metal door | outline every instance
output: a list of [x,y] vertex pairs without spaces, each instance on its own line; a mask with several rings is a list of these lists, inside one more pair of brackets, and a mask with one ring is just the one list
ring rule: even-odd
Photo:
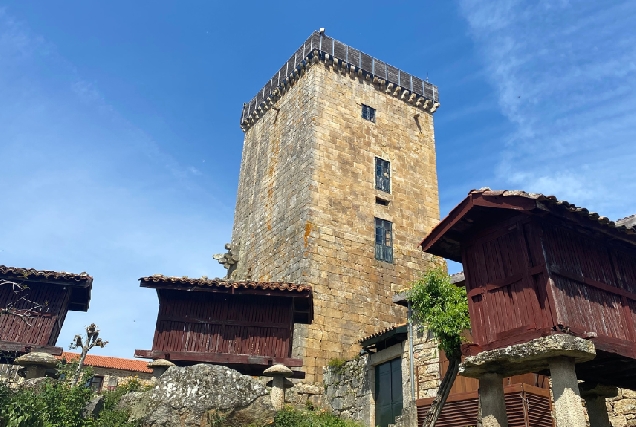
[[403,406],[401,359],[399,358],[376,366],[375,387],[375,400],[376,414],[375,425],[381,427],[386,427],[390,424],[394,423],[396,417],[401,414]]

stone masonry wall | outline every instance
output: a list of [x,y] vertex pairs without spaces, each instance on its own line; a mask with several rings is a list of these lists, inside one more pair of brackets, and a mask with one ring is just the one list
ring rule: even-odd
[[607,399],[606,400],[610,421],[613,427],[629,427],[636,426],[636,391],[624,389],[619,389],[618,397]]
[[340,367],[328,367],[324,369],[325,402],[330,410],[337,415],[344,418],[359,421],[369,425],[370,420],[369,417],[371,409],[371,398],[372,390],[370,384],[370,379],[368,373],[369,367],[368,363],[369,355],[367,354],[355,358],[345,363]]
[[[404,320],[406,310],[392,303],[393,292],[406,287],[432,264],[432,259],[418,248],[419,242],[439,220],[439,213],[432,115],[360,78],[351,76],[322,63],[316,63],[246,132],[232,244],[240,247],[240,258],[234,278],[241,279],[292,281],[312,285],[314,292],[314,324],[295,326],[293,355],[303,358],[307,381],[320,382],[323,368],[330,359],[338,357],[352,358],[358,351],[358,339]],[[394,263],[375,261],[374,243],[375,229],[374,217],[393,221]],[[391,195],[375,191],[374,164],[376,155],[391,162]],[[375,124],[360,117],[362,103],[377,109]],[[377,194],[389,200],[388,207],[374,203]]]

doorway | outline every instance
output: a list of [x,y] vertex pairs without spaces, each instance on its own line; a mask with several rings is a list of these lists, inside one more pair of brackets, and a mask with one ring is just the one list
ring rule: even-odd
[[377,365],[375,369],[375,425],[381,427],[386,427],[390,424],[394,423],[396,417],[402,413],[403,404],[401,358],[397,358],[390,361]]

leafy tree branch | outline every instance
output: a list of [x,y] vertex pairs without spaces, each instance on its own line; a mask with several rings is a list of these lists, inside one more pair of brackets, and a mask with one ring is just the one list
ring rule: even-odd
[[419,280],[413,284],[408,296],[413,312],[413,320],[426,328],[433,333],[438,341],[439,348],[445,352],[449,361],[449,367],[440,384],[437,396],[431,405],[422,427],[433,427],[437,420],[445,403],[458,372],[461,361],[461,355],[462,333],[471,327],[465,288],[456,286],[452,283],[449,276],[440,267],[428,272]]

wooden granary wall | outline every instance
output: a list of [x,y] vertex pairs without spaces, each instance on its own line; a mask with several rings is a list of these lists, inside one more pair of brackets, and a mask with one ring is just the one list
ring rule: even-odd
[[473,338],[482,348],[499,347],[546,334],[557,329],[583,336],[593,336],[611,349],[621,349],[625,356],[634,354],[634,314],[636,310],[636,253],[633,249],[590,233],[583,233],[565,222],[548,218],[537,219],[521,214],[507,221],[504,227],[498,226],[484,230],[469,241],[463,251],[468,296],[470,300],[471,318],[474,323]]
[[229,354],[244,354],[282,358],[291,357],[291,332],[293,328],[293,310],[289,299],[264,298],[253,295],[239,296],[224,294],[215,294],[187,293],[171,290],[159,290],[159,313],[153,343],[153,350],[168,352],[205,352]]
[[570,334],[593,341],[596,349],[596,359],[576,365],[578,379],[626,388],[636,388],[636,228],[612,221],[568,202],[558,200],[554,197],[520,191],[495,191],[483,189],[473,191],[421,242],[424,251],[463,263],[471,323],[471,331],[474,343],[464,346],[465,353],[473,355],[481,351],[504,347],[553,334]]
[[85,273],[80,274],[12,267],[0,265],[0,307],[3,311],[0,315],[0,350],[16,355],[30,351],[43,351],[58,355],[62,353],[62,348],[54,347],[68,311],[87,311],[90,299],[92,286],[92,277]]
[[[31,314],[29,318],[13,315],[0,315],[0,341],[17,342],[39,346],[53,346],[56,342],[67,313],[68,302],[71,293],[70,289],[65,290],[60,287],[38,283],[29,285],[29,289],[16,293],[11,286],[0,286],[0,307],[12,307],[18,311]],[[33,302],[44,306],[41,311],[33,311]]]
[[156,359],[166,359],[178,364],[205,363],[223,364],[250,374],[260,374],[268,366],[279,363],[292,367],[303,367],[303,360],[292,357],[292,344],[294,323],[311,323],[313,316],[312,289],[308,286],[289,283],[275,282],[227,281],[218,279],[175,277],[157,275],[141,278],[141,286],[156,289],[159,300],[159,308],[152,350],[135,350],[135,356]]

